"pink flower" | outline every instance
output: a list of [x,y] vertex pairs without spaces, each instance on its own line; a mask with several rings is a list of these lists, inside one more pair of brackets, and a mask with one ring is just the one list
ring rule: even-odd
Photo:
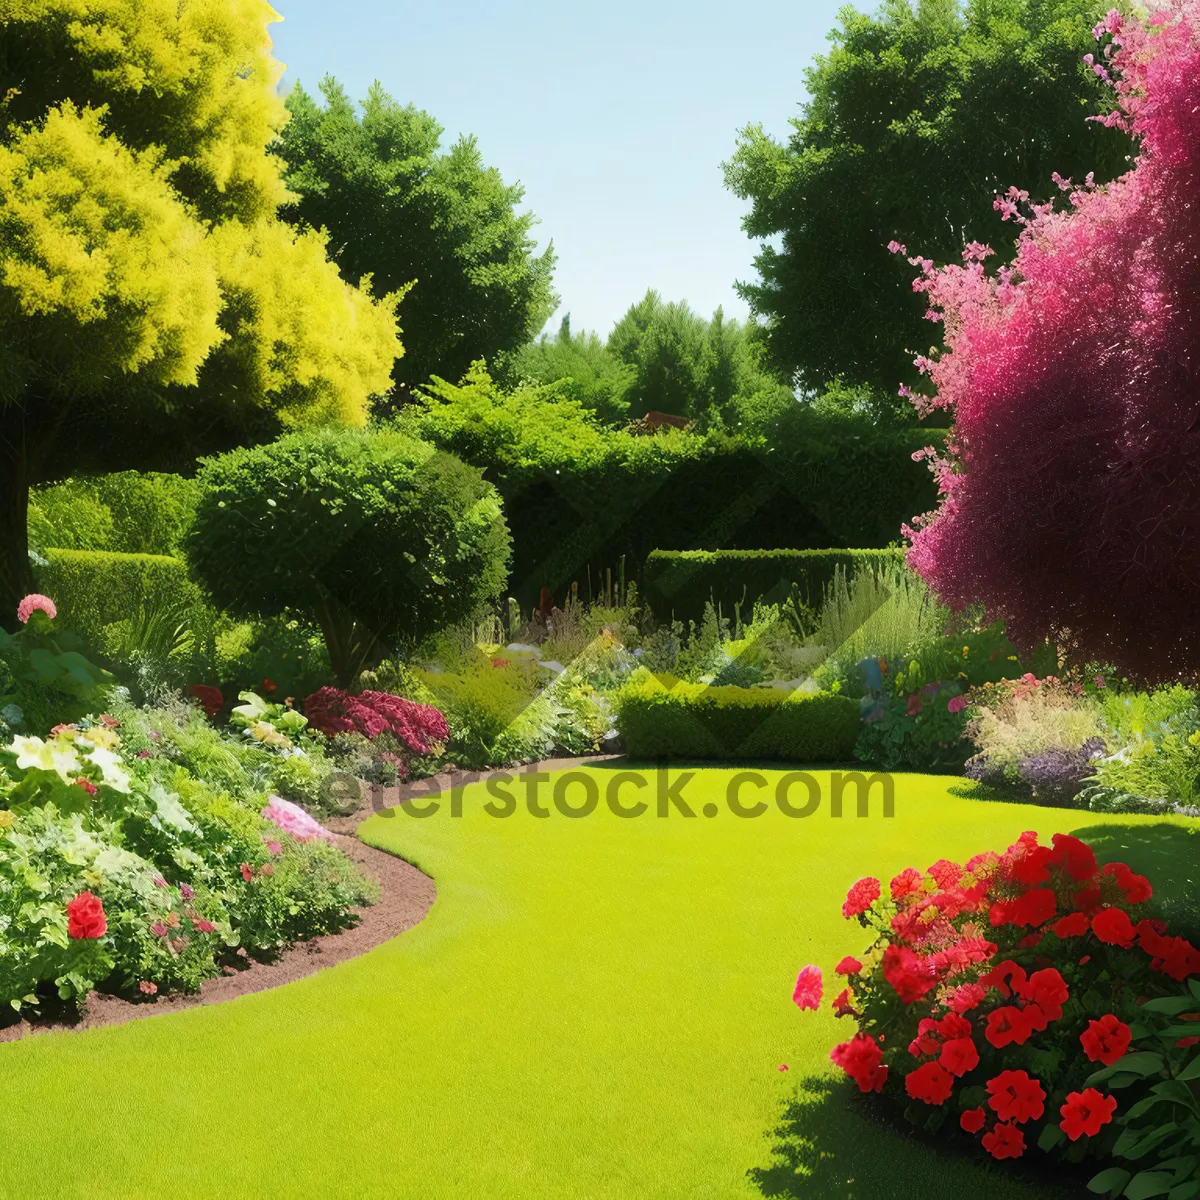
[[164,889],[168,887],[167,881],[160,874],[155,874],[152,879],[153,885],[157,888]]
[[307,841],[318,839],[332,843],[334,839],[332,834],[325,829],[300,807],[277,796],[271,794],[268,805],[262,809],[262,816],[300,841]]
[[788,1071],[790,1067],[786,1064],[780,1064],[777,1069],[781,1072]]
[[1094,678],[1093,682],[1097,689],[1102,689],[1106,688],[1106,681],[1103,675],[1098,674]]
[[797,979],[792,998],[795,1004],[802,1009],[819,1010],[823,989],[823,982],[821,969],[814,965],[808,965],[801,970]]
[[963,696],[955,696],[949,700],[947,707],[949,712],[953,714],[960,712],[968,706],[968,700]]
[[893,239],[887,245],[888,252],[894,254],[906,254],[907,250],[906,246]]
[[251,882],[255,874],[254,868],[247,863],[244,862],[240,864],[240,870],[243,880],[247,883]]
[[216,927],[214,923],[205,919],[195,919],[192,923],[195,930],[202,933],[210,933],[215,931]]
[[35,593],[26,596],[20,601],[17,611],[17,616],[21,623],[27,624],[34,611],[40,611],[44,613],[51,619],[57,618],[57,610],[53,600],[43,595]]
[[157,985],[151,981],[140,981],[139,986],[140,992],[146,995],[155,995],[158,990]]
[[842,909],[844,917],[848,919],[867,911],[879,896],[881,890],[879,880],[872,877],[864,877],[856,882],[849,890]]
[[169,928],[162,922],[155,922],[150,925],[149,929],[151,933],[158,937],[166,937]]
[[276,840],[270,840],[266,842],[266,846],[270,854],[277,856],[282,853],[282,846],[280,842]]
[[180,885],[180,892],[182,897],[187,900],[192,900],[195,896],[195,890],[189,885],[185,883]]

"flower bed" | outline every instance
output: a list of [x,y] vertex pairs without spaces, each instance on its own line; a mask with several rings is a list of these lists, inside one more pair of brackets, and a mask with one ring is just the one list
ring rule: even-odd
[[[846,984],[831,1003],[837,1016],[854,1020],[858,1032],[834,1048],[830,1058],[865,1092],[886,1092],[905,1104],[906,1118],[930,1132],[958,1127],[994,1159],[1020,1158],[1032,1144],[1072,1162],[1153,1154],[1149,1173],[1173,1181],[1159,1193],[1144,1179],[1130,1195],[1200,1195],[1200,1159],[1176,1161],[1200,1146],[1199,1108],[1188,1081],[1200,1076],[1200,1063],[1193,1058],[1200,1028],[1170,1020],[1200,1005],[1200,984],[1183,982],[1200,973],[1200,951],[1143,913],[1153,891],[1149,880],[1117,862],[1100,868],[1089,845],[1059,833],[1047,847],[1028,832],[1003,853],[982,852],[963,865],[940,860],[923,872],[908,867],[884,889],[876,878],[862,878],[849,890],[842,913],[872,935],[867,949],[844,958],[835,968]],[[793,997],[801,1008],[818,1008],[823,990],[819,968],[804,968]],[[1118,1165],[1097,1178],[1092,1190],[1124,1189],[1133,1174]],[[1146,1127],[1145,1115],[1160,1105],[1167,1109]]]

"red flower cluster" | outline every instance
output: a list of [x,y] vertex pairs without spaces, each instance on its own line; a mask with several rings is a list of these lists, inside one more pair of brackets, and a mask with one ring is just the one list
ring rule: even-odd
[[[1111,1013],[1081,1029],[1083,1018],[1071,993],[1083,994],[1119,955],[1149,955],[1148,969],[1176,981],[1200,972],[1200,952],[1183,938],[1168,937],[1162,923],[1128,911],[1153,895],[1149,881],[1120,862],[1100,867],[1090,846],[1075,837],[1057,833],[1047,847],[1027,832],[1002,853],[984,852],[961,865],[941,859],[924,872],[909,867],[893,877],[885,893],[873,876],[857,880],[847,895],[842,914],[875,931],[876,942],[859,956],[845,956],[836,968],[848,985],[832,1000],[835,1014],[857,1018],[859,1033],[835,1047],[830,1057],[866,1092],[883,1090],[890,1070],[900,1072],[908,1098],[936,1108],[952,1102],[961,1085],[959,1125],[997,1159],[1021,1157],[1027,1145],[1023,1126],[1046,1119],[1047,1087],[1023,1068],[1028,1058],[1004,1068],[1006,1054],[1044,1033],[1058,1057],[1075,1055],[1086,1076],[1088,1063],[1114,1064],[1130,1047],[1130,1028]],[[1068,1094],[1058,1125],[1071,1140],[1094,1135],[1114,1118],[1116,1099],[1091,1088]],[[887,1022],[887,1049],[873,1033]],[[913,1029],[904,1055],[906,1019]],[[1088,939],[1087,954],[1070,940]],[[977,1103],[986,1085],[986,1102]]]
[[68,936],[74,940],[95,939],[103,937],[107,931],[107,920],[101,899],[89,891],[83,891],[67,904]]
[[202,708],[210,720],[215,718],[225,704],[223,693],[217,687],[200,684],[196,684],[188,687],[185,694],[199,701]]
[[368,691],[353,695],[339,688],[325,687],[307,697],[303,707],[311,727],[330,738],[341,733],[358,733],[372,740],[385,732],[393,733],[413,754],[428,755],[434,742],[445,743],[449,738],[449,728],[443,715],[436,707],[416,703],[388,693]]

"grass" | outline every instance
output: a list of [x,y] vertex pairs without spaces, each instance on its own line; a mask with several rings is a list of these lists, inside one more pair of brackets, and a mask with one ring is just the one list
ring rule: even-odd
[[[424,924],[363,957],[272,992],[109,1029],[36,1038],[0,1047],[2,1061],[0,1195],[32,1197],[270,1196],[580,1198],[773,1196],[895,1198],[980,1194],[995,1200],[1038,1200],[1056,1193],[910,1140],[865,1119],[827,1062],[828,1047],[846,1031],[827,1013],[799,1013],[789,999],[797,968],[812,960],[828,971],[846,953],[862,950],[862,931],[839,917],[844,890],[855,878],[1006,845],[1024,829],[1143,832],[1156,821],[987,803],[948,794],[946,778],[898,776],[895,818],[830,818],[827,800],[811,819],[734,819],[723,802],[731,771],[707,769],[683,788],[690,806],[718,805],[717,817],[619,820],[602,808],[585,820],[486,817],[482,786],[466,791],[463,817],[374,816],[362,829],[365,840],[415,860],[438,879],[439,898]],[[597,766],[588,773],[605,787],[615,771]]]

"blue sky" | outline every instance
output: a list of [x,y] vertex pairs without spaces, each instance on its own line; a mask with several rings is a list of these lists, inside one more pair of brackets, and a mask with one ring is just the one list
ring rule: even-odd
[[476,134],[485,163],[526,188],[524,206],[542,219],[535,232],[543,246],[552,238],[559,258],[555,279],[562,303],[550,326],[569,310],[574,329],[593,328],[605,335],[618,317],[651,286],[669,300],[685,299],[706,316],[722,304],[727,316],[746,317],[746,307],[734,291],[734,280],[753,277],[754,245],[740,229],[746,206],[724,189],[720,164],[732,154],[739,128],[756,121],[782,139],[804,93],[802,71],[827,45],[842,0],[769,0],[716,4],[708,0],[611,0],[603,6],[541,0],[434,0],[420,5],[379,0],[273,0],[285,20],[271,27],[278,58],[288,66],[285,89],[298,79],[312,92],[324,74],[332,73],[359,99],[376,78],[399,100],[429,111],[445,128],[444,146],[463,133]]

